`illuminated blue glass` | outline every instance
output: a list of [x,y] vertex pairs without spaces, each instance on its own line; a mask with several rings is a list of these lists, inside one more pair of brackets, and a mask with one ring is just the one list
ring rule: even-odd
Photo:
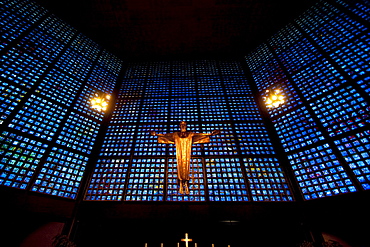
[[70,76],[55,69],[53,69],[47,74],[40,84],[36,90],[38,92],[42,95],[52,99],[58,102],[67,106],[70,106],[74,100],[78,91],[83,83],[77,80]]
[[336,88],[347,81],[339,73],[327,60],[324,59],[317,62],[297,73],[292,76],[293,81],[295,82],[307,100],[310,100],[320,96],[325,93]]
[[241,94],[252,94],[252,92],[250,88],[249,83],[246,78],[245,76],[224,76],[223,79],[224,84],[226,91],[226,93],[230,95]]
[[293,172],[302,194],[305,200],[309,200],[343,194],[357,191],[352,181],[327,143],[319,146],[308,149],[288,155]]
[[[210,97],[208,98],[199,98],[199,104],[201,117],[202,121],[206,122],[213,121],[220,121],[229,120],[230,118],[228,109],[226,101],[224,97]],[[217,111],[214,110],[217,109]]]
[[369,74],[370,68],[369,61],[370,63],[370,57],[368,53],[370,49],[369,40],[370,42],[370,38],[367,34],[355,39],[341,47],[340,47],[332,53],[330,55],[335,62],[353,79],[357,78],[360,76]]
[[229,96],[228,99],[229,104],[232,117],[235,120],[240,120],[244,121],[253,120],[257,120],[262,121],[261,115],[259,111],[258,107],[253,97],[245,97],[247,96],[241,97],[237,97]]
[[82,179],[84,175],[88,158],[85,156],[68,151],[55,147],[53,147],[51,152],[48,156],[46,161],[43,165],[31,189],[33,191],[51,195],[73,199],[76,199]]
[[134,148],[134,155],[136,156],[151,155],[151,156],[155,155],[162,156],[166,155],[166,144],[158,143],[157,137],[153,136],[150,135],[149,131],[155,131],[158,133],[163,134],[167,133],[165,125],[157,125],[153,124],[151,125],[147,125],[139,126],[137,131],[136,138],[136,142]]
[[59,60],[56,64],[56,66],[60,69],[81,80],[85,79],[92,66],[92,62],[88,59],[69,48],[63,54]]
[[29,89],[38,81],[39,77],[43,74],[47,67],[47,65],[24,52],[13,48],[9,50],[0,59],[1,69],[0,67],[1,74],[0,76],[21,86],[23,86]]
[[10,10],[4,9],[3,8],[0,14],[0,29],[2,30],[1,35],[2,40],[0,46],[0,50],[2,50],[5,46],[18,37],[32,25],[28,22],[18,16],[14,13],[13,14],[10,8],[8,9]]
[[365,130],[367,131],[362,132],[342,138],[338,140],[334,141],[341,153],[344,158],[353,172],[359,183],[360,183],[364,190],[370,190],[370,130]]
[[106,92],[111,95],[116,82],[117,82],[117,75],[113,74],[104,68],[103,68],[99,66],[95,66],[92,71],[90,76],[88,78],[88,84],[93,87],[97,88],[102,91]]
[[163,78],[159,79],[148,79],[146,89],[144,93],[145,96],[148,97],[168,97],[170,92],[170,80],[167,78]]
[[44,60],[47,62],[52,62],[58,55],[61,52],[65,45],[54,38],[48,34],[38,29],[34,29],[31,33],[21,40],[19,45],[32,55]]
[[53,15],[52,15],[48,17],[37,27],[39,28],[48,33],[48,34],[56,39],[61,42],[68,43],[77,32],[77,30],[66,23],[64,21]]
[[201,77],[197,78],[198,91],[200,96],[208,96],[210,95],[215,96],[213,95],[221,96],[224,94],[223,91],[221,84],[221,78],[219,77]]
[[259,70],[260,67],[265,67],[268,63],[268,61],[272,61],[273,57],[273,55],[271,51],[269,49],[266,44],[261,44],[252,52],[246,56],[245,55],[245,59],[247,63],[250,70],[250,71],[255,72],[253,71]]
[[101,55],[100,57],[99,55],[98,61],[99,65],[105,68],[112,73],[117,76],[118,76],[122,68],[123,61],[117,58],[116,56],[104,49],[103,48]]
[[274,120],[273,119],[274,126],[278,134],[283,147],[285,150],[287,152],[304,147],[314,144],[325,138],[320,131],[312,117],[310,115],[305,106],[294,111],[288,113]]
[[169,100],[167,99],[155,98],[151,99],[144,99],[140,114],[140,120],[144,122],[167,122],[168,120],[169,104]]
[[117,126],[113,125],[109,125],[107,131],[100,152],[100,156],[106,156],[110,157],[117,156],[131,156],[131,151],[133,147],[133,141],[135,136],[135,132],[136,126],[132,125],[121,125]]
[[195,62],[194,60],[194,65],[195,75],[203,76],[218,75],[217,61],[211,60],[196,60]]
[[134,158],[129,172],[128,181],[128,185],[126,190],[125,201],[164,201],[165,169],[166,158],[155,158],[149,159],[141,158],[143,159]]
[[3,124],[4,120],[8,117],[19,103],[26,94],[27,92],[19,87],[15,86],[4,81],[0,79],[0,113],[1,111],[0,120],[0,125]]
[[247,123],[235,123],[235,127],[236,137],[239,142],[240,148],[240,152],[247,155],[274,154],[274,150],[266,128],[263,123],[255,122],[249,122]]
[[180,122],[181,121],[197,121],[199,117],[198,105],[197,100],[196,98],[173,98],[172,100],[171,98],[170,113],[170,121]]
[[88,188],[84,199],[87,201],[119,201],[123,200],[123,196],[125,187],[125,183],[128,169],[129,165],[129,159],[99,159],[93,172],[91,178],[89,182]]
[[38,97],[32,94],[28,101],[24,104],[22,108],[16,115],[9,125],[10,128],[13,128],[26,133],[51,141],[60,124],[66,113],[66,109],[56,105],[44,99]]
[[282,84],[286,84],[287,80],[286,76],[281,67],[275,59],[272,59],[259,68],[254,70],[252,74],[254,80],[257,85],[259,91],[262,91],[267,89],[277,83]]
[[204,144],[204,154],[209,157],[209,156],[213,157],[216,155],[236,155],[237,153],[236,142],[232,127],[230,123],[203,123],[201,126],[202,132],[210,134],[214,130],[221,130],[220,134],[210,137],[211,140],[210,143]]
[[328,132],[330,136],[335,136],[367,125],[370,121],[370,117],[369,113],[370,109],[369,105],[352,86],[347,86],[310,104],[321,122]]
[[249,201],[248,195],[246,187],[245,180],[242,173],[242,169],[238,158],[205,158],[206,170],[206,175],[207,185],[209,196],[209,200],[218,202],[229,201]]
[[288,181],[277,159],[275,158],[244,158],[243,160],[245,164],[246,177],[250,187],[251,195],[253,201],[294,201],[292,193],[289,187]]
[[83,56],[88,58],[91,61],[95,61],[96,57],[97,58],[99,51],[100,53],[100,48],[98,44],[97,44],[93,41],[82,34],[80,32],[75,39],[72,42],[70,47],[76,51],[77,51],[78,54],[83,54]]
[[189,191],[189,195],[186,195],[178,193],[178,189],[177,169],[176,158],[168,158],[167,179],[167,192],[166,201],[180,201],[184,202],[188,201],[192,202],[205,201],[205,186],[204,171],[202,163],[202,159],[198,158],[193,158],[190,164],[190,170]]
[[185,77],[181,78],[172,78],[172,84],[171,91],[171,95],[175,97],[177,96],[181,97],[182,96],[194,96],[192,97],[197,96],[195,84],[196,86],[195,78],[191,77]]
[[240,75],[244,76],[244,71],[241,64],[239,62],[233,61],[218,61],[220,72],[223,75],[231,75],[235,76],[236,75]]
[[82,152],[85,153],[90,154],[95,142],[98,132],[100,125],[94,121],[90,119],[77,114],[72,111],[65,123],[61,132],[56,142],[57,143]]
[[2,131],[0,137],[0,154],[1,158],[0,163],[0,185],[21,189],[25,189],[28,187],[29,183],[35,172],[40,161],[43,157],[46,149],[48,145],[32,139],[11,133],[6,131]]

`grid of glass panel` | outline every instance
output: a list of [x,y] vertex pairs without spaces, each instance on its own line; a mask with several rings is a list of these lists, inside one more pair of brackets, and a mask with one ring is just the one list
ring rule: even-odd
[[21,17],[26,19],[32,23],[34,23],[41,19],[45,14],[46,12],[46,10],[40,6],[31,1],[19,1],[12,6],[13,9],[17,11],[17,15],[19,15]]
[[269,155],[275,153],[269,137],[268,132],[266,128],[263,123],[253,122],[248,123],[235,123],[235,127],[236,137],[239,143],[240,147],[240,152],[245,155],[256,155],[265,154]]
[[61,52],[65,45],[54,38],[50,36],[46,33],[37,29],[33,29],[31,33],[21,40],[18,46],[22,47],[24,49],[29,53],[35,56],[48,62],[52,62],[58,55]]
[[119,99],[133,98],[137,98],[142,96],[144,92],[146,80],[141,78],[137,78],[133,79],[125,79],[120,83],[122,83],[121,86],[119,93],[118,92]]
[[146,88],[144,95],[148,97],[165,97],[169,96],[170,90],[170,80],[167,78],[162,78],[160,79],[148,79],[148,80]]
[[242,168],[240,162],[238,158],[205,158],[206,170],[206,175],[207,185],[209,196],[209,201],[249,201],[247,190],[244,177],[242,173]]
[[26,94],[27,92],[23,89],[14,85],[8,83],[0,79],[0,113],[1,111],[0,120],[0,125],[3,124],[4,120],[8,118],[8,117],[15,108]]
[[309,100],[319,97],[327,92],[336,88],[346,82],[345,78],[325,59],[323,59],[297,73],[292,76],[293,81],[294,81],[301,91],[306,99]]
[[101,54],[98,59],[98,63],[102,66],[106,68],[115,75],[118,76],[118,75],[121,70],[123,62],[114,55],[106,50],[104,49],[103,49]]
[[53,37],[59,41],[66,43],[68,43],[74,36],[77,32],[77,30],[72,27],[52,14],[51,16],[46,18],[39,26],[39,28],[48,33]]
[[167,122],[168,120],[169,104],[169,100],[167,99],[156,98],[154,99],[144,99],[140,114],[140,121],[143,122]]
[[288,155],[294,174],[305,200],[308,200],[343,194],[356,191],[356,189],[348,175],[327,143],[299,152]]
[[127,159],[112,159],[99,159],[93,172],[87,191],[85,195],[85,200],[90,201],[120,201],[123,199],[127,170],[128,172],[129,160]]
[[[252,75],[257,86],[259,91],[265,90],[271,86],[275,84],[285,84],[287,79],[285,74],[275,59],[271,59],[263,66],[257,69],[252,72]],[[253,67],[250,64],[249,67]]]
[[199,98],[200,116],[202,121],[204,122],[229,120],[230,118],[228,107],[226,101],[224,97],[212,97],[208,98]]
[[170,120],[171,122],[176,121],[174,122],[187,121],[197,121],[199,117],[198,104],[198,103],[196,98],[173,98],[172,100],[171,98],[170,111]]
[[298,30],[293,24],[289,24],[283,28],[270,38],[269,43],[273,49],[277,54],[282,54],[286,52],[291,55],[292,55],[289,50],[290,49],[295,46],[297,41],[301,39],[303,37],[303,33]]
[[109,157],[118,156],[130,156],[133,147],[133,143],[135,135],[136,125],[125,125],[121,126],[113,125],[108,126],[108,127],[100,153],[100,156],[105,156]]
[[253,201],[293,201],[293,196],[288,184],[288,181],[283,171],[281,166],[276,158],[244,158],[245,170],[247,180],[250,187],[250,191],[251,195]]
[[44,96],[52,99],[58,102],[67,106],[70,106],[74,100],[78,91],[82,85],[82,82],[75,79],[64,73],[60,72],[56,69],[52,69],[49,73],[47,73],[44,79],[40,83],[36,91],[37,92]]
[[171,73],[171,64],[166,62],[158,61],[160,62],[152,62],[149,64],[148,65],[148,76],[151,77],[166,77],[170,75]]
[[43,165],[31,189],[33,191],[52,195],[74,199],[76,198],[81,182],[83,175],[84,175],[87,161],[87,157],[68,151],[55,147],[53,147],[52,150],[48,156],[46,161]]
[[231,61],[218,61],[220,72],[223,75],[236,75],[241,74],[239,75],[244,75],[244,72],[242,66],[239,62]]
[[225,88],[227,94],[231,95],[238,94],[252,94],[249,84],[245,76],[224,76],[223,79],[224,84]]
[[22,108],[16,115],[9,125],[9,127],[47,140],[51,141],[60,124],[66,113],[66,109],[64,109],[42,98],[40,98],[32,94],[27,102],[25,102]]
[[167,179],[167,201],[189,201],[193,202],[200,201],[206,201],[205,193],[205,189],[204,170],[202,162],[202,159],[198,158],[192,158],[190,165],[190,170],[189,191],[189,195],[179,194],[178,191],[179,189],[177,175],[177,164],[176,158],[168,158]]
[[84,153],[90,154],[95,142],[98,132],[99,128],[99,124],[94,121],[90,119],[77,114],[72,111],[65,123],[61,132],[57,139],[56,143],[60,144],[67,147],[80,151]]
[[140,101],[136,99],[131,99],[119,98],[116,103],[114,113],[113,111],[111,123],[124,123],[133,122],[137,121],[139,114],[141,101]]
[[158,143],[157,137],[153,136],[150,135],[150,131],[154,131],[159,134],[164,134],[166,133],[166,129],[165,125],[144,125],[142,126],[138,126],[138,131],[137,131],[135,144],[134,151],[134,156],[141,156],[158,155],[162,156],[166,155],[166,144]]
[[369,157],[370,151],[370,130],[365,130],[367,131],[357,133],[357,134],[346,137],[340,139],[335,141],[335,143],[346,161],[353,172],[358,181],[365,190],[370,190],[370,155]]
[[219,96],[224,94],[223,91],[223,89],[221,85],[221,81],[219,77],[199,77],[197,80],[198,91],[200,96],[218,95]]
[[261,121],[262,120],[261,115],[258,109],[258,107],[255,101],[252,97],[235,97],[230,96],[228,99],[232,119],[237,120],[247,121],[252,120],[257,120]]
[[85,79],[90,70],[92,66],[92,62],[88,59],[85,58],[81,55],[69,48],[64,52],[62,56],[56,64],[57,67],[62,70],[77,78],[82,80]]
[[212,157],[216,155],[237,155],[236,141],[233,133],[233,129],[230,123],[202,123],[202,131],[209,134],[216,130],[220,130],[221,132],[220,134],[216,135],[210,137],[211,141],[210,143],[204,145],[204,153],[206,157]]
[[15,14],[13,13],[9,10],[2,10],[0,14],[0,27],[2,31],[1,38],[2,36],[2,41],[0,45],[0,50],[13,40],[20,36],[20,35],[32,25],[28,22],[22,19]]
[[349,43],[339,48],[334,52],[330,54],[332,58],[352,79],[354,79],[362,75],[368,75],[370,70],[370,57],[369,52],[370,48],[369,41],[370,43],[370,38],[368,34],[366,34],[359,38],[355,39]]
[[0,138],[0,153],[1,157],[0,164],[0,185],[22,189],[26,189],[37,168],[40,161],[43,156],[48,145],[16,134],[5,131],[2,131]]
[[246,56],[245,55],[245,59],[251,72],[253,72],[259,68],[259,67],[263,67],[266,66],[266,61],[271,61],[269,60],[273,59],[273,55],[271,51],[269,49],[266,44],[262,44],[259,46],[252,52]]
[[1,72],[0,76],[19,85],[27,87],[29,90],[33,86],[46,69],[47,65],[26,53],[20,51],[17,49],[13,48],[9,50],[8,49],[7,53],[2,56],[0,60],[1,67],[0,68],[0,72]]
[[334,136],[362,127],[366,126],[370,121],[370,114],[369,116],[370,106],[351,85],[336,91],[329,95],[318,100],[314,103],[310,104],[320,120],[322,124],[326,129],[330,136]]
[[140,159],[134,158],[132,162],[128,178],[128,185],[126,190],[125,201],[164,201],[165,174],[165,168],[166,158],[156,158]]
[[314,144],[321,140],[325,139],[323,135],[319,129],[316,123],[310,115],[306,107],[303,107],[286,114],[277,119],[273,120],[274,126],[278,134],[281,141],[282,145],[286,152],[287,152],[301,148]]
[[[364,26],[350,18],[343,13],[341,13],[332,6],[325,7],[323,5],[319,6],[315,6],[306,12],[305,16],[297,21],[298,25],[300,25],[311,37],[320,47],[326,51],[331,51],[341,46],[350,39],[361,33],[361,32],[367,30]],[[335,15],[331,12],[333,11],[337,12]]]
[[72,42],[71,44],[71,48],[72,48],[80,54],[82,54],[86,57],[92,61],[94,61],[98,55],[99,51],[100,53],[100,48],[95,42],[83,35],[84,34],[79,33],[76,37]]
[[193,64],[191,62],[181,61],[176,61],[172,62],[172,75],[179,76],[194,76],[195,71],[194,68]]
[[195,75],[202,76],[218,75],[218,69],[217,65],[218,65],[217,61],[211,60],[198,60],[200,61],[195,61],[194,64]]
[[193,97],[197,95],[195,78],[189,77],[186,77],[182,78],[172,78],[172,85],[171,92],[172,96],[176,97],[187,96],[191,96]]
[[90,76],[88,77],[88,81],[89,85],[94,86],[92,87],[98,88],[102,91],[109,93],[107,94],[112,94],[113,90],[114,87],[118,77],[107,70],[99,66],[95,66],[92,71]]

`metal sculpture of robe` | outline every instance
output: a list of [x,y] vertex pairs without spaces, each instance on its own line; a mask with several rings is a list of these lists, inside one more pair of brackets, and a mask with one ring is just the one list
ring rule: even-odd
[[206,143],[210,143],[210,136],[220,133],[220,131],[216,130],[209,134],[203,133],[195,133],[186,131],[186,123],[181,121],[180,126],[181,131],[172,133],[164,134],[157,134],[153,131],[151,131],[151,135],[158,136],[158,142],[168,144],[176,144],[177,175],[179,182],[179,193],[189,194],[188,185],[190,178],[190,164],[192,148],[192,144]]

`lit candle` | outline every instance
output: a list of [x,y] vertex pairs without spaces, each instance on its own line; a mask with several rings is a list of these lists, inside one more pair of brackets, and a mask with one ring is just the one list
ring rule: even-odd
[[163,243],[161,243],[161,247],[163,247]]
[[178,241],[177,246],[178,247],[180,246]]
[[212,247],[214,247],[214,244],[212,244]]
[[197,247],[197,243],[195,243],[194,247]]
[[147,243],[145,243],[145,247],[147,247]]

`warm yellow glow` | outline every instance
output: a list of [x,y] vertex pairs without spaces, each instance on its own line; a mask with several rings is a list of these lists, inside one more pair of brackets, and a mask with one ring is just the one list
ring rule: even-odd
[[91,107],[99,111],[106,111],[106,110],[108,106],[107,100],[111,99],[110,98],[110,95],[98,94],[96,94],[96,97],[92,99],[91,100]]
[[[280,95],[280,91],[281,90],[277,89],[273,92],[275,93],[270,93],[268,97],[266,98],[265,99],[266,105],[268,108],[277,107],[284,103],[285,102],[284,97],[283,95]],[[269,92],[269,90],[268,90],[265,92]]]

